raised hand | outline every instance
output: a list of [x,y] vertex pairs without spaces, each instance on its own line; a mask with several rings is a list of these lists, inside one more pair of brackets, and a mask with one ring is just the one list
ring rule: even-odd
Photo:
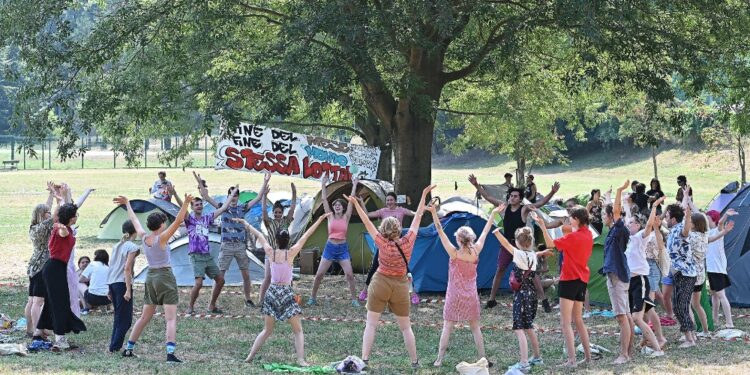
[[733,221],[729,221],[724,225],[724,229],[725,233],[727,233],[733,230],[734,226],[735,226],[735,222]]
[[264,175],[264,183],[268,183],[268,180],[269,182],[271,178],[271,174],[270,172],[266,172]]
[[231,222],[232,221],[236,223],[246,224],[246,220],[243,218],[231,218]]
[[124,196],[119,196],[115,198],[114,197],[113,201],[115,204],[120,205],[127,205],[129,202],[128,198]]
[[428,185],[428,186],[424,188],[423,193],[422,192],[423,197],[426,197],[428,193],[429,193],[434,189],[435,189],[437,185],[433,184],[434,185]]
[[55,186],[53,182],[52,181],[48,181],[46,187],[47,185],[46,189],[50,194],[54,195],[55,191]]
[[559,191],[560,187],[560,183],[556,181],[553,185],[551,189],[551,190],[553,193],[557,193]]
[[734,209],[730,209],[724,214],[728,216],[733,216],[738,215],[738,212]]
[[502,212],[506,209],[507,206],[506,203],[502,202],[499,205],[492,210],[491,215],[498,214]]
[[350,204],[358,204],[358,197],[356,196],[345,195],[347,194],[343,195],[343,198],[347,200]]
[[627,179],[620,188],[617,189],[621,191],[627,189],[630,185],[630,181],[631,180]]
[[321,186],[324,187],[328,184],[329,180],[329,176],[330,175],[326,174],[321,177]]
[[478,182],[477,178],[472,174],[471,173],[468,177],[468,181],[474,186],[477,187],[479,183]]
[[192,202],[193,198],[193,195],[189,193],[186,193],[184,196],[184,201],[182,202],[189,203],[187,202]]
[[326,219],[332,216],[334,214],[331,212],[327,212],[320,216],[319,220]]
[[663,196],[661,197],[655,201],[653,203],[654,206],[658,206],[662,204],[665,201],[666,197],[667,196]]
[[355,185],[358,184],[360,180],[359,177],[355,177],[352,179],[352,183]]
[[434,214],[435,212],[436,214],[436,206],[435,206],[431,204],[425,207],[425,210]]

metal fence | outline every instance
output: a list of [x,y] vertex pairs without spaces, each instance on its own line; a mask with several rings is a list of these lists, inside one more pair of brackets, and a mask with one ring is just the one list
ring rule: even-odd
[[[3,163],[3,167],[7,169],[13,166],[21,170],[80,169],[97,169],[130,168],[123,154],[112,149],[112,145],[100,137],[94,136],[81,138],[80,145],[88,150],[78,157],[62,161],[57,150],[58,140],[52,137],[36,142],[30,147],[20,146],[24,143],[22,137],[7,135],[0,137],[0,159]],[[181,137],[177,136],[145,140],[138,162],[138,168],[175,168],[187,165],[198,167],[205,167],[212,166],[215,151],[211,137],[203,137],[195,148],[185,158],[174,161],[169,164],[163,162],[159,156],[181,142]]]

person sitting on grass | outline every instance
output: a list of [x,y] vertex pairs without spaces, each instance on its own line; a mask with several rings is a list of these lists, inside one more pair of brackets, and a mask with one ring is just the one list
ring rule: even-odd
[[179,296],[176,280],[171,268],[169,240],[182,223],[189,206],[193,199],[190,194],[186,194],[180,210],[171,224],[167,227],[167,216],[161,212],[156,212],[149,215],[147,219],[147,226],[151,233],[147,233],[142,227],[127,197],[121,196],[113,199],[114,203],[126,206],[129,218],[134,225],[137,233],[142,239],[143,252],[146,256],[148,268],[145,284],[145,291],[144,304],[140,318],[135,323],[122,357],[135,357],[133,352],[137,341],[155,313],[157,306],[163,306],[166,323],[166,361],[176,363],[183,362],[175,356],[176,344],[177,307]]
[[397,219],[390,217],[382,221],[379,228],[375,227],[362,207],[357,202],[357,198],[353,196],[347,196],[350,206],[355,207],[367,231],[373,239],[379,251],[378,255],[380,264],[368,288],[367,311],[367,319],[362,341],[362,360],[368,364],[377,329],[381,316],[387,305],[395,316],[403,337],[413,368],[419,367],[414,334],[412,330],[409,314],[410,307],[409,294],[408,267],[420,222],[425,209],[425,201],[428,194],[434,189],[436,185],[431,185],[424,189],[413,221],[406,235],[401,237],[401,227]]
[[99,307],[103,312],[107,312],[107,306],[111,305],[111,301],[108,297],[109,292],[107,282],[109,270],[109,256],[106,250],[100,249],[94,252],[94,261],[85,269],[80,278],[80,282],[87,282],[89,286],[84,295],[84,302],[86,305],[86,311]]
[[329,217],[332,213],[327,213],[320,216],[308,229],[294,246],[289,247],[290,241],[290,236],[287,229],[281,228],[274,234],[276,248],[271,246],[261,232],[253,227],[243,219],[234,219],[257,238],[265,252],[268,261],[271,277],[271,284],[265,294],[262,303],[261,311],[264,316],[264,328],[257,336],[245,361],[251,363],[263,345],[273,332],[276,321],[289,321],[294,337],[294,344],[297,357],[297,363],[301,366],[309,366],[305,360],[304,347],[304,335],[300,316],[303,312],[295,299],[295,294],[291,285],[292,279],[292,271],[294,260],[300,252],[305,244],[321,223]]
[[[515,242],[518,247],[512,245],[498,229],[493,232],[498,239],[503,249],[511,253],[513,257],[514,267],[514,277],[520,284],[520,288],[514,291],[513,298],[513,329],[519,341],[520,361],[514,365],[509,367],[509,370],[518,370],[524,373],[528,373],[533,365],[543,365],[541,355],[539,341],[533,326],[536,315],[538,301],[535,288],[532,281],[537,267],[538,258],[552,255],[552,251],[548,249],[538,252],[534,252],[534,240],[532,228],[527,227],[516,229]],[[527,340],[530,341],[534,355],[530,360],[528,357],[528,349]]]
[[451,333],[457,322],[468,321],[473,335],[479,358],[486,358],[481,330],[480,315],[480,303],[477,288],[477,265],[487,236],[492,226],[494,216],[503,210],[505,205],[501,204],[494,209],[487,221],[483,230],[478,239],[470,226],[461,226],[454,235],[459,247],[454,246],[442,228],[435,206],[431,205],[425,209],[431,212],[436,230],[440,238],[443,247],[449,256],[449,264],[448,281],[443,312],[443,327],[440,339],[437,358],[434,363],[434,367],[440,367],[447,349]]

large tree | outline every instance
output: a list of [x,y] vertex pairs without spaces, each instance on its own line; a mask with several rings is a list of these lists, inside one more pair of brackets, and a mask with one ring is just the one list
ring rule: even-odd
[[[179,130],[188,134],[206,130],[213,115],[221,115],[235,126],[243,117],[261,121],[286,116],[295,100],[302,99],[311,109],[324,107],[334,101],[352,101],[360,116],[358,132],[394,151],[396,188],[415,199],[431,178],[431,146],[436,111],[447,85],[456,82],[478,82],[490,79],[505,80],[526,63],[520,57],[527,53],[545,54],[533,44],[535,34],[541,32],[559,35],[581,58],[582,64],[571,71],[571,80],[628,82],[656,97],[671,97],[668,75],[679,70],[696,85],[703,85],[711,61],[724,53],[716,43],[732,36],[734,23],[743,22],[747,9],[741,1],[658,1],[504,0],[312,1],[308,0],[268,1],[237,0],[195,1],[186,0],[106,1],[41,0],[5,2],[0,5],[0,37],[4,43],[20,47],[20,56],[27,66],[28,84],[21,89],[17,115],[37,135],[55,126],[63,129],[62,155],[73,149],[77,135],[103,123],[115,134],[130,135],[169,124],[183,124]],[[183,121],[195,109],[200,109],[206,122],[200,130]],[[55,110],[54,122],[46,113]]]

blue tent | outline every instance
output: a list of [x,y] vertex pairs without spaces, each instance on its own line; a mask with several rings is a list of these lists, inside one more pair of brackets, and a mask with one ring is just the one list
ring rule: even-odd
[[[448,266],[449,258],[442,244],[433,224],[427,227],[420,228],[409,264],[412,272],[414,289],[417,293],[428,292],[446,292],[448,277]],[[487,289],[491,288],[494,276],[497,269],[498,250],[500,246],[498,240],[490,232],[481,253],[478,268],[477,285],[478,289]],[[473,214],[462,212],[455,212],[441,219],[442,226],[455,246],[455,239],[453,235],[461,226],[469,225],[478,236],[486,224],[486,220]],[[374,254],[376,248],[373,239],[365,232],[365,240],[370,250]],[[501,288],[508,289],[508,277],[511,266],[502,280]]]
[[[248,223],[257,229],[261,231],[262,223],[262,206],[260,202],[256,204],[248,211],[247,211],[244,218]],[[211,204],[205,203],[204,206],[203,214],[209,214],[217,210]],[[227,197],[224,195],[217,195],[212,198],[220,205],[224,203]],[[272,204],[268,203],[267,206],[267,211],[272,214]],[[249,198],[243,202],[241,198],[239,202],[243,204],[250,200]]]

